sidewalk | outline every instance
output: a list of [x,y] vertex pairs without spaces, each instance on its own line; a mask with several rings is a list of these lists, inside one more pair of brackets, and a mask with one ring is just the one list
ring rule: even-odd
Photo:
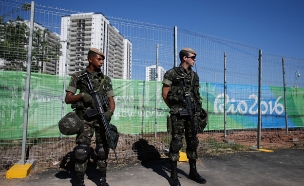
[[[206,186],[217,186],[221,185],[230,186],[240,185],[249,186],[253,185],[266,186],[272,185],[281,186],[302,186],[304,182],[304,160],[303,162],[304,153],[303,149],[277,150],[273,152],[259,152],[255,151],[221,155],[222,156],[204,157],[198,160],[198,171],[207,181]],[[110,166],[107,175],[107,181],[110,186],[169,186],[168,179],[170,175],[170,166],[168,158],[152,162],[142,162],[130,164],[120,168]],[[11,186],[9,185],[26,186],[41,186],[45,185],[52,186],[75,185],[76,178],[74,173],[56,169],[48,169],[39,174],[31,175],[24,179],[16,179],[8,180],[0,178],[0,185]],[[200,185],[187,178],[189,167],[188,163],[183,162],[179,162],[178,165],[180,181],[182,186],[189,186]],[[98,176],[96,169],[89,169],[85,178],[85,182],[86,186],[96,186]]]

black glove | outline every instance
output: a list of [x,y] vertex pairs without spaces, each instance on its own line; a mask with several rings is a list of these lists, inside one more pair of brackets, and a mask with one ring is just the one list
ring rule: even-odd
[[108,121],[109,123],[113,114],[113,112],[111,111],[106,111],[105,114],[105,116]]
[[71,107],[74,111],[79,110],[83,110],[85,108],[83,102],[79,101],[78,102],[71,104]]

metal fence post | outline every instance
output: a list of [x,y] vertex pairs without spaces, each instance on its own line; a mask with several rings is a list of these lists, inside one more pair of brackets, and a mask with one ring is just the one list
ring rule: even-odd
[[159,50],[159,44],[157,44],[156,49],[156,64],[155,79],[156,89],[155,93],[156,91],[155,96],[155,118],[154,133],[154,137],[156,141],[157,135],[157,117],[158,105],[157,103],[158,99],[157,101],[158,93],[158,59],[159,55],[158,57],[159,53],[158,54]]
[[259,72],[258,81],[258,132],[257,137],[258,135],[257,142],[257,149],[261,148],[260,147],[261,137],[261,94],[262,96],[261,91],[262,74],[262,50],[259,50],[259,67],[258,72],[259,70],[258,74]]
[[22,148],[22,153],[21,157],[20,164],[25,164],[25,159],[27,135],[28,117],[29,102],[30,88],[31,71],[32,53],[32,44],[34,25],[34,1],[32,1],[31,4],[31,10],[30,29],[29,42],[28,53],[27,72],[26,84],[25,91],[24,109],[23,124],[23,129]]
[[174,29],[174,67],[177,67],[177,26],[175,26]]
[[[67,57],[68,52],[69,48],[69,39],[63,42],[66,42],[66,47],[67,51],[66,49],[65,63],[64,66],[65,64],[64,68],[65,67],[63,86],[62,104],[61,118],[62,117],[66,116],[65,115],[65,106],[66,102],[65,104],[66,87],[67,71],[68,66]],[[62,138],[62,133],[60,133],[60,141]]]
[[282,58],[282,62],[283,78],[283,83],[284,97],[284,101],[285,117],[286,132],[288,135],[288,120],[287,109],[286,94],[286,90],[285,75],[285,71],[284,58]]
[[225,139],[227,134],[226,131],[226,52],[224,52],[224,137]]

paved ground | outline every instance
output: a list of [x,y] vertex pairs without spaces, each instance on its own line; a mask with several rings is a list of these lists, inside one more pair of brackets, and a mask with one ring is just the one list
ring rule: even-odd
[[[259,152],[255,151],[249,152],[242,152],[217,156],[200,158],[198,162],[198,171],[207,181],[206,186],[217,186],[221,185],[230,186],[249,186],[253,185],[266,186],[302,186],[304,182],[304,149],[295,150],[276,150],[273,152]],[[168,180],[170,173],[170,168],[168,159],[164,159],[160,161],[134,163],[120,168],[110,167],[107,180],[110,186],[169,186]],[[17,179],[7,180],[3,178],[0,179],[0,185],[11,186],[41,186],[46,185],[50,186],[75,185],[75,174],[66,170],[48,169],[39,174],[31,175],[24,179]],[[189,170],[188,163],[180,162],[178,164],[180,180],[181,184],[185,186],[193,186],[198,184],[187,178],[187,174]],[[85,179],[86,186],[95,186],[97,178],[95,169],[90,168]]]

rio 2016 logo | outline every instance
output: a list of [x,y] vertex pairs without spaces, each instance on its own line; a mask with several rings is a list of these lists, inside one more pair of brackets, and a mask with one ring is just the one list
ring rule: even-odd
[[[226,100],[226,105],[230,104],[229,108],[226,111],[226,113],[236,114],[237,113],[241,114],[245,114],[249,113],[250,115],[254,115],[258,114],[258,98],[259,97],[254,94],[249,95],[249,99],[252,99],[251,104],[253,101],[253,104],[249,106],[245,100],[241,100],[237,102],[236,102],[234,98],[229,99],[229,97],[226,93],[225,102]],[[280,95],[276,100],[274,104],[273,101],[269,101],[268,103],[264,101],[261,101],[261,114],[265,115],[266,113],[273,114],[275,111],[275,114],[280,115],[284,112],[284,106],[278,101],[282,98],[281,97]],[[224,113],[224,102],[223,104],[224,93],[222,93],[217,96],[214,102],[214,113],[220,113],[218,112]]]

